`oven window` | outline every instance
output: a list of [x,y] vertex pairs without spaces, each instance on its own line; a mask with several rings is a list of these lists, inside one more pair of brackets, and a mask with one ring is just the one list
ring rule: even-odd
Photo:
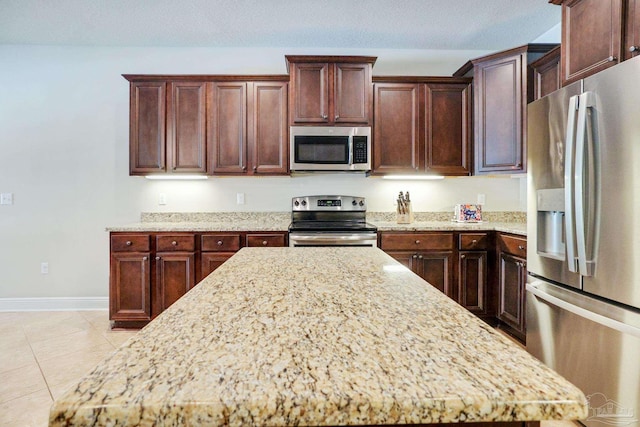
[[349,164],[348,144],[349,136],[295,136],[294,145],[294,158],[296,163],[323,164]]

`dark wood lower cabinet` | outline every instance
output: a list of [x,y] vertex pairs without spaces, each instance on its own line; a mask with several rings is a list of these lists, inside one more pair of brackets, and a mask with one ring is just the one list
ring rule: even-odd
[[110,276],[110,319],[117,323],[121,321],[140,322],[148,322],[151,318],[151,286],[150,263],[150,253],[130,252],[112,252],[111,257]]
[[486,251],[463,251],[459,253],[458,284],[458,302],[471,312],[479,316],[484,316],[488,315],[487,281],[487,261],[488,255]]
[[204,252],[201,254],[200,265],[200,272],[198,278],[198,282],[202,280],[219,267],[226,261],[234,255],[234,252]]
[[158,253],[155,258],[156,266],[156,295],[153,313],[154,317],[159,314],[180,298],[195,285],[195,253]]
[[526,281],[526,260],[522,258],[511,255],[507,253],[501,252],[499,256],[499,264],[498,303],[497,318],[511,328],[510,332],[517,337],[524,340],[526,334],[525,327],[525,315],[524,296]]
[[453,253],[454,252],[423,252],[387,251],[388,254],[411,270],[433,286],[448,296],[452,297]]

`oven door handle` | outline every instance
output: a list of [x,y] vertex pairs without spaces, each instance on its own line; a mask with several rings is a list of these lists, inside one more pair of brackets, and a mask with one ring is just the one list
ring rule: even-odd
[[377,242],[377,236],[375,233],[369,234],[328,234],[324,233],[321,235],[289,235],[289,239],[292,244],[296,243],[309,244],[311,243],[319,245],[323,244],[327,245],[354,244],[361,242],[364,244],[368,244],[375,245]]

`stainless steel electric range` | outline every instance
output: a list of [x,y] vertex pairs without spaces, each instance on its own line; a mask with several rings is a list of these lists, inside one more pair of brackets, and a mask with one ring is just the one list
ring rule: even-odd
[[323,196],[315,196],[293,197],[292,202],[292,221],[289,227],[289,246],[293,247],[312,246],[354,246],[377,247],[377,227],[366,222],[366,202],[364,197],[330,195]]

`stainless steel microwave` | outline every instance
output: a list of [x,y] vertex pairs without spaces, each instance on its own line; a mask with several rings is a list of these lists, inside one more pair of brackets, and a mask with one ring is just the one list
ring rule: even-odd
[[290,170],[295,171],[371,171],[371,127],[323,126],[291,126],[290,131]]

